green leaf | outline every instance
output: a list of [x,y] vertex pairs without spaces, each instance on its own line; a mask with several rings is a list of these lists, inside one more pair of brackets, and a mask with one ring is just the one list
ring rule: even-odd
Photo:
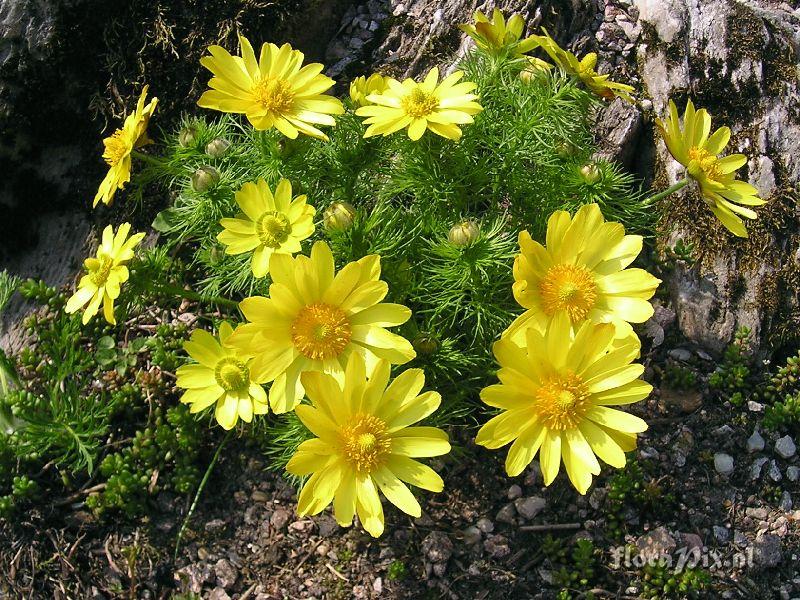
[[179,221],[178,212],[171,208],[168,208],[158,213],[155,218],[152,224],[152,228],[160,232],[164,233],[172,231],[177,226]]

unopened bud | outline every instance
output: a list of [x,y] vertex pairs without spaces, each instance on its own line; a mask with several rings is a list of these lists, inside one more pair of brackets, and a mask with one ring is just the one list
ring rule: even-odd
[[435,353],[438,348],[438,344],[436,338],[431,334],[425,333],[421,333],[413,340],[412,345],[419,354],[428,355]]
[[181,129],[179,133],[178,139],[180,146],[185,148],[192,146],[196,143],[196,139],[197,129],[195,125],[188,125]]
[[585,183],[590,184],[590,185],[598,182],[601,178],[602,174],[600,168],[594,163],[589,163],[580,168],[580,173]]
[[471,220],[466,220],[453,226],[448,233],[448,241],[453,245],[459,247],[467,246],[478,239],[480,232],[479,228],[476,222]]
[[213,166],[204,165],[197,169],[193,175],[192,174],[191,183],[192,187],[195,192],[202,193],[216,185],[220,179],[220,174]]
[[350,204],[346,202],[334,202],[325,209],[323,218],[326,229],[330,231],[343,231],[348,229],[352,226],[356,213],[355,208]]
[[579,150],[577,146],[570,142],[566,140],[562,140],[556,143],[555,148],[556,153],[559,157],[563,159],[567,159],[571,157],[576,155]]
[[206,154],[213,158],[219,158],[223,156],[227,151],[232,143],[222,138],[216,138],[209,142],[206,146]]

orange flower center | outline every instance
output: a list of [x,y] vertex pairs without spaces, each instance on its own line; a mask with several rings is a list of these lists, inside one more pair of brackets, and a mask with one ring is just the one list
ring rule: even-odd
[[433,94],[427,92],[420,87],[416,87],[401,100],[401,106],[407,115],[417,118],[428,116],[439,106],[439,99]]
[[704,174],[709,180],[719,180],[723,174],[719,168],[717,156],[710,153],[703,148],[693,146],[688,150],[689,164],[688,168],[690,175],[696,179],[700,174]]
[[278,78],[268,78],[258,81],[253,87],[252,92],[257,102],[265,109],[272,112],[281,113],[288,112],[292,107],[294,100],[294,93],[291,85],[288,81]]
[[573,323],[584,320],[593,307],[597,298],[597,287],[592,272],[583,265],[558,264],[551,267],[539,283],[539,288],[544,312],[550,316],[561,310],[566,310]]
[[581,421],[584,415],[591,406],[590,395],[581,379],[569,371],[555,376],[543,382],[541,386],[534,392],[535,402],[533,408],[544,425],[549,429],[562,430],[575,428]]
[[358,414],[353,416],[348,424],[341,429],[340,433],[342,454],[347,462],[359,473],[368,473],[380,465],[381,461],[391,451],[391,441],[386,432],[386,424],[376,416],[370,415]]
[[325,359],[337,357],[344,349],[350,341],[352,332],[350,324],[344,311],[337,307],[323,303],[317,303],[303,307],[293,322],[291,328],[291,335],[294,345],[301,354],[310,359]]
[[273,248],[279,248],[288,238],[291,232],[292,228],[288,218],[282,213],[274,211],[270,211],[263,214],[256,223],[256,232],[261,242],[266,246]]
[[223,388],[226,392],[240,391],[248,387],[250,380],[249,368],[241,361],[232,357],[225,357],[218,362],[215,368],[215,378],[219,386]]
[[105,148],[103,155],[104,159],[109,166],[115,166],[130,153],[131,148],[125,139],[125,135],[123,130],[117,129],[111,136],[104,139],[103,141]]
[[96,259],[100,262],[99,266],[94,269],[90,270],[89,277],[93,284],[99,288],[105,285],[107,281],[112,268],[114,264],[113,258],[103,253],[99,253]]

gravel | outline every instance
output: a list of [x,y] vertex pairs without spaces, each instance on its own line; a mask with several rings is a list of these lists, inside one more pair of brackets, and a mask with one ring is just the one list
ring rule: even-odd
[[716,471],[722,475],[728,475],[732,473],[734,469],[734,459],[730,455],[723,453],[716,453],[714,456],[714,466]]
[[775,452],[784,459],[792,458],[796,453],[797,449],[794,440],[788,435],[787,435],[778,439],[775,444]]
[[765,440],[756,429],[747,441],[747,449],[749,453],[752,453],[762,451],[765,447]]

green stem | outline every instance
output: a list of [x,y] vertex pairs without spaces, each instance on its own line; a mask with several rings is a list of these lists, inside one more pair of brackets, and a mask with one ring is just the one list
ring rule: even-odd
[[645,205],[649,205],[668,196],[673,193],[681,189],[690,183],[691,179],[687,177],[679,181],[661,192],[647,198],[644,202]]
[[232,436],[234,430],[230,429],[227,433],[216,450],[211,462],[208,467],[201,481],[188,512],[177,535],[174,559],[177,560],[181,542],[183,535],[196,508],[200,497],[217,462],[222,450]]
[[203,296],[197,292],[174,285],[166,284],[159,284],[155,290],[156,292],[180,297],[189,300],[204,303],[215,304],[234,308],[238,308],[239,302],[232,300],[218,296],[208,297]]
[[139,159],[152,165],[164,168],[168,167],[166,161],[134,149],[131,152],[131,156]]

